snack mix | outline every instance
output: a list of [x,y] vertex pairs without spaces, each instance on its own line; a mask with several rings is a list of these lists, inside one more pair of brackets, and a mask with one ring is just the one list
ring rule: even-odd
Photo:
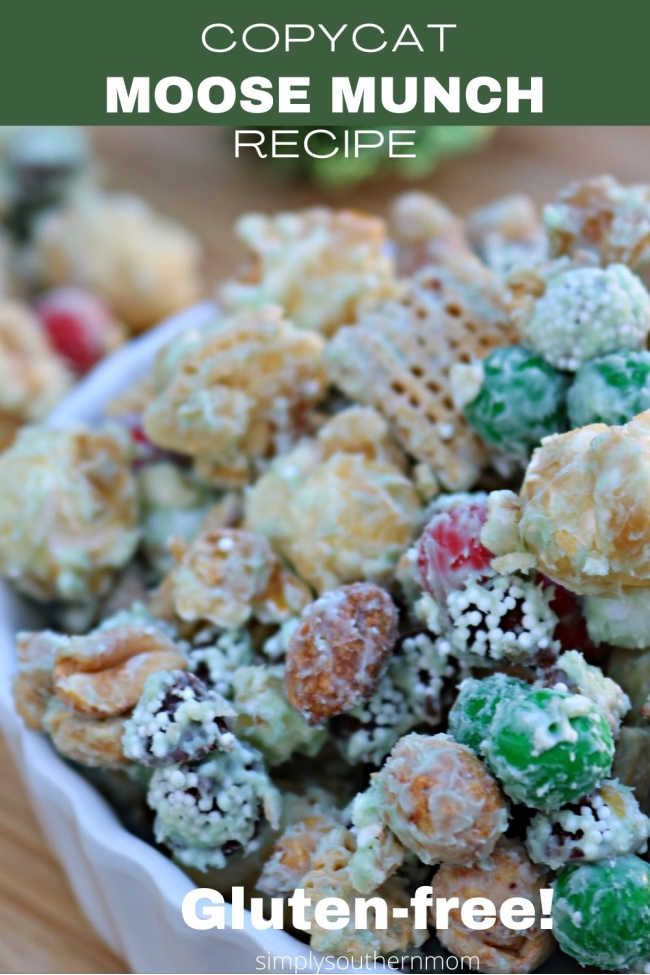
[[0,449],[10,446],[22,425],[41,421],[74,381],[129,338],[199,299],[203,295],[200,246],[188,231],[155,211],[141,199],[105,190],[85,132],[77,127],[0,127]]
[[[239,277],[220,285],[209,324],[177,337],[158,354],[148,376],[107,406],[102,423],[59,430],[37,425],[79,362],[91,364],[97,331],[73,347],[61,318],[78,312],[99,322],[101,300],[128,331],[139,331],[193,298],[195,249],[188,237],[137,203],[89,189],[82,145],[51,137],[56,167],[43,173],[30,197],[26,170],[38,172],[39,144],[15,145],[8,155],[7,225],[31,258],[23,262],[51,292],[31,312],[7,299],[0,307],[0,370],[7,369],[0,418],[8,447],[0,457],[0,570],[45,621],[40,629],[18,634],[14,704],[28,726],[48,734],[56,751],[95,781],[149,810],[149,838],[207,887],[244,883],[248,892],[287,899],[301,886],[311,898],[375,895],[402,909],[417,886],[428,885],[436,897],[528,898],[540,907],[531,927],[474,930],[454,908],[440,930],[416,928],[408,911],[384,928],[311,928],[312,949],[357,958],[365,953],[476,956],[483,972],[531,972],[559,948],[584,967],[613,971],[650,971],[650,656],[650,187],[623,187],[607,177],[569,186],[541,215],[526,196],[507,197],[460,220],[430,196],[409,192],[395,202],[389,220],[322,208],[241,219],[238,229],[253,257]],[[553,888],[552,929],[542,922],[544,888]],[[60,336],[67,364],[46,345]],[[69,287],[92,291],[92,299],[70,296]]]

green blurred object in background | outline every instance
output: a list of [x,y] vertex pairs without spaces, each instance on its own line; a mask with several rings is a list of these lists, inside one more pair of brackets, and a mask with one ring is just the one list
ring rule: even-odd
[[[313,158],[303,152],[298,160],[275,160],[277,166],[283,166],[286,175],[306,177],[320,186],[333,188],[353,185],[386,173],[392,172],[407,178],[416,179],[430,173],[445,159],[471,151],[486,142],[496,129],[490,126],[435,125],[415,127],[415,158],[387,158],[384,147],[374,150],[366,150],[357,158],[346,158],[342,153],[326,158]],[[327,136],[312,136],[311,143],[315,152],[320,150],[324,153],[331,150],[332,140]],[[305,127],[298,130],[298,144],[310,129]],[[329,131],[338,134],[344,131],[343,127],[334,126]],[[389,133],[390,127],[378,127],[377,132]]]

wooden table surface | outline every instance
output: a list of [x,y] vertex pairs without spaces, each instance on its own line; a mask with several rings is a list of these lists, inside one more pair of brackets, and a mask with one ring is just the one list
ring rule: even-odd
[[[110,185],[140,193],[160,208],[185,222],[205,242],[207,279],[212,281],[230,272],[240,257],[228,228],[242,210],[292,208],[319,201],[384,211],[390,195],[401,188],[396,181],[324,195],[305,185],[287,184],[262,166],[232,159],[230,136],[222,129],[185,127],[179,128],[127,128],[94,129],[94,139]],[[108,951],[89,929],[71,895],[62,872],[49,853],[30,810],[20,781],[0,740],[0,766],[3,770],[3,786],[0,793],[0,972],[30,973],[123,972],[125,963]],[[650,178],[650,128],[584,128],[510,128],[501,131],[491,145],[467,159],[447,163],[422,184],[461,212],[501,194],[524,190],[542,203],[569,180],[583,175],[610,172],[626,182]]]

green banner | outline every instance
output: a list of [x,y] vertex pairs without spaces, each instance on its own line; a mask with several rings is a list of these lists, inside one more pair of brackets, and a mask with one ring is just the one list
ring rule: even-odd
[[650,4],[645,0],[544,0],[405,0],[382,9],[378,2],[330,0],[326,3],[195,0],[24,0],[3,4],[0,25],[0,123],[167,124],[226,124],[249,128],[306,126],[403,127],[412,124],[641,124],[650,122],[645,68],[650,27]]

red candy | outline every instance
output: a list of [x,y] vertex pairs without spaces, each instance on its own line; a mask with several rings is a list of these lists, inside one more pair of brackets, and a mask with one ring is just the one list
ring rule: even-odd
[[173,455],[154,444],[148,437],[143,428],[140,414],[130,413],[119,417],[120,421],[125,427],[131,440],[133,451],[133,465],[137,468],[150,463],[171,458]]
[[76,373],[81,375],[89,371],[116,343],[117,327],[106,305],[93,294],[74,287],[61,287],[47,293],[36,304],[35,309],[52,345],[61,356],[66,359]]
[[480,542],[480,532],[487,516],[487,505],[484,500],[460,501],[449,508],[434,514],[422,533],[417,546],[417,557],[421,586],[439,600],[444,599],[449,592],[461,588],[472,575],[478,577],[488,574],[493,554]]

